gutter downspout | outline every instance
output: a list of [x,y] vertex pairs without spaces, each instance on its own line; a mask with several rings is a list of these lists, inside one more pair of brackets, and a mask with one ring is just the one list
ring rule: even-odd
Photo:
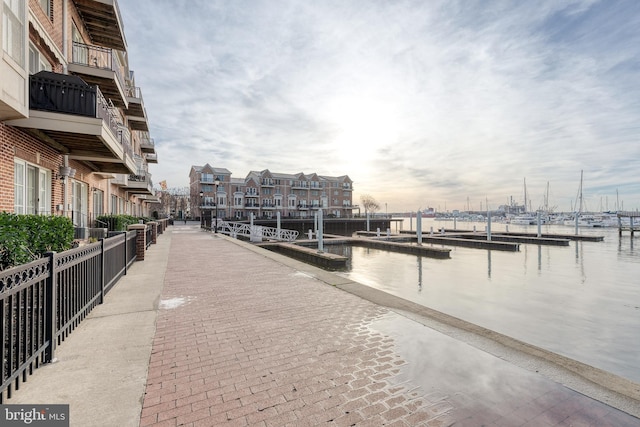
[[67,6],[67,0],[62,1],[63,6],[62,17],[62,52],[64,57],[63,70],[63,74],[68,74],[68,42],[67,21],[67,17],[68,13]]
[[[68,44],[67,25],[67,0],[62,0],[63,7],[62,18],[62,49],[64,60],[62,65],[63,67],[63,74],[68,74],[68,49],[67,42]],[[67,217],[68,189],[68,177],[64,177],[62,185],[63,185],[63,206],[62,213],[64,217]],[[68,155],[63,155],[63,166],[68,168],[69,162]]]
[[[68,192],[68,176],[64,176],[63,179],[62,186],[63,184],[63,202],[62,215],[67,218],[67,214]],[[68,156],[67,154],[63,155],[63,165],[66,169],[69,165]]]

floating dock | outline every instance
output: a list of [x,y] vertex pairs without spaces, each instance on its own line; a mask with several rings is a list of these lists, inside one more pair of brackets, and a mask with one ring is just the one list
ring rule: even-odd
[[[469,238],[461,234],[451,235],[434,234],[422,235],[422,243],[434,244],[446,246],[451,246],[466,247],[491,250],[512,251],[519,251],[519,243],[515,242],[505,242],[490,240],[492,241]],[[375,238],[376,241],[404,241],[413,243],[417,243],[417,238],[414,232],[402,232],[402,236],[394,235]],[[369,236],[377,233],[367,232],[358,232],[357,235]],[[410,246],[417,246],[413,244]]]
[[319,252],[317,249],[308,247],[293,243],[273,242],[267,243],[260,243],[256,245],[273,251],[318,266],[329,269],[341,269],[345,268],[349,258],[347,257],[326,252]]
[[[595,242],[604,240],[604,236],[565,234],[542,233],[539,238],[537,233],[514,232],[507,232],[499,231],[491,233],[491,240],[512,241],[522,243],[563,246],[568,245],[569,241],[588,241]],[[482,232],[465,230],[459,230],[445,229],[443,235],[441,231],[433,232],[433,236],[446,237],[457,237],[477,239],[487,239],[487,233],[483,231]],[[416,235],[416,231],[401,231],[402,234]],[[423,233],[423,239],[426,236],[432,237],[431,233]]]

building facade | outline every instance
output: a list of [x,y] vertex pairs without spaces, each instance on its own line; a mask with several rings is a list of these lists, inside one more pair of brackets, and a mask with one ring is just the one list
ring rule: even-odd
[[323,213],[330,217],[351,218],[354,207],[352,203],[353,191],[353,183],[347,175],[336,177],[319,175],[315,173],[307,174],[302,173],[290,174],[272,172],[267,169],[260,171],[251,171],[245,178],[234,178],[228,169],[213,167],[208,164],[202,166],[192,166],[190,172],[190,195],[192,216],[207,218],[216,217],[234,219],[247,219],[252,212],[256,218],[275,218],[279,211],[282,218],[311,218],[318,209],[322,209]]
[[157,161],[154,143],[149,134],[148,121],[140,88],[136,86],[134,72],[129,69],[127,46],[117,0],[5,0],[0,3],[0,37],[2,44],[0,60],[0,210],[20,214],[64,215],[70,217],[79,231],[94,226],[94,218],[103,214],[126,214],[149,217],[149,204],[155,201],[148,165]]

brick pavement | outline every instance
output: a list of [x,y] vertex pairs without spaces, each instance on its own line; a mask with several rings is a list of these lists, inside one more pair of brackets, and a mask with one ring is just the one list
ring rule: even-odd
[[451,420],[437,406],[440,401],[431,402],[408,384],[396,385],[389,381],[404,362],[394,353],[392,339],[367,327],[371,321],[384,314],[387,310],[318,281],[287,266],[273,267],[273,260],[209,234],[180,234],[174,232],[162,301],[185,302],[181,305],[159,311],[140,425],[178,426],[249,425],[278,426],[330,425],[397,426],[415,425],[436,426],[450,425]]
[[[140,426],[296,426],[319,425],[342,426],[571,426],[640,426],[640,420],[546,380],[532,395],[518,396],[504,402],[483,402],[482,394],[464,393],[464,384],[457,383],[453,389],[424,387],[429,378],[408,378],[402,373],[414,362],[402,357],[393,333],[384,333],[371,326],[395,316],[390,310],[328,285],[296,269],[221,237],[194,230],[175,228],[173,235],[151,356]],[[436,376],[447,376],[446,369],[433,368]],[[456,365],[444,366],[455,371]]]

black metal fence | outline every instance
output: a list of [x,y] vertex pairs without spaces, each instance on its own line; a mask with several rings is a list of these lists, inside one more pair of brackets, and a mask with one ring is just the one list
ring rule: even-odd
[[95,243],[59,253],[50,252],[44,258],[0,272],[0,363],[0,405],[7,399],[42,364],[54,360],[55,350],[95,306],[102,303],[105,295],[136,260],[136,231],[121,233]]

